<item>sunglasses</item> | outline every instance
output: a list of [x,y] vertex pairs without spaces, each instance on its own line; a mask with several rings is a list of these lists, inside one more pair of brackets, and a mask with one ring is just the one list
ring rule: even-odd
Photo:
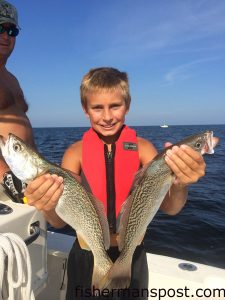
[[12,37],[16,37],[19,33],[19,29],[17,27],[13,26],[5,26],[1,24],[0,25],[0,34],[2,34],[6,31],[8,35],[8,36]]

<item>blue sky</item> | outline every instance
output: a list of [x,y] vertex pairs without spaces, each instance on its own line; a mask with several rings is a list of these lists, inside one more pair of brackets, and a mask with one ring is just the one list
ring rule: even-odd
[[97,0],[60,0],[30,1],[12,0],[19,13],[19,22],[22,29],[17,39],[16,47],[7,64],[8,68],[19,80],[30,107],[29,114],[33,127],[60,126],[88,126],[88,121],[82,111],[80,104],[79,89],[81,78],[91,67],[111,66],[127,72],[129,76],[132,99],[132,105],[126,121],[130,125],[158,125],[164,122],[175,125],[184,124],[225,124],[225,0],[161,0],[157,1],[145,0],[115,0],[111,1]]

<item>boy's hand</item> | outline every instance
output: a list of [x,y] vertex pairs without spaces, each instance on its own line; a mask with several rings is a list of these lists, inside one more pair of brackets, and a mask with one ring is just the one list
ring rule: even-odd
[[[172,147],[172,149],[167,150],[165,160],[168,165],[176,176],[174,182],[175,185],[179,185],[184,186],[193,183],[197,182],[199,179],[205,175],[205,171],[206,165],[204,160],[201,154],[194,150],[190,147],[186,145],[181,145],[180,147],[176,146]],[[166,142],[165,147],[172,145]]]
[[35,179],[35,180],[29,183],[24,193],[27,199],[27,201],[29,205],[34,206],[39,210],[45,211],[49,211],[53,210],[56,206],[61,195],[63,191],[63,178],[56,175],[45,174]]

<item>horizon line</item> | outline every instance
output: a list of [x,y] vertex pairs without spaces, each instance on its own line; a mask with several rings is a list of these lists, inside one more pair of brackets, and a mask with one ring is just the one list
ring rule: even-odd
[[[169,129],[169,127],[180,126],[220,126],[225,125],[225,124],[220,123],[218,124],[173,124],[171,125],[167,124]],[[33,129],[46,128],[89,128],[92,126],[34,126]],[[161,124],[156,124],[158,125],[127,125],[130,127],[161,127]]]

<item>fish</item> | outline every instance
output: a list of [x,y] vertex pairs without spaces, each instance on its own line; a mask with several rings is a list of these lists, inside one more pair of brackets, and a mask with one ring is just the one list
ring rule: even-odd
[[10,133],[6,140],[0,135],[0,146],[2,154],[6,162],[14,174],[22,181],[28,183],[44,173],[56,174],[63,177],[64,181],[64,189],[55,209],[55,210],[59,217],[76,230],[77,235],[80,245],[84,249],[91,250],[94,258],[94,264],[92,278],[92,287],[98,288],[102,278],[106,276],[113,264],[106,251],[110,246],[110,238],[108,222],[104,209],[103,204],[84,188],[79,181],[72,176],[69,171],[65,170],[54,164],[49,162],[41,155],[35,151],[14,134]]
[[[146,231],[147,227],[154,217],[171,186],[175,177],[168,165],[166,163],[164,158],[167,150],[174,146],[173,144],[160,153],[139,172],[137,181],[134,185],[131,193],[121,208],[118,232],[118,246],[120,254],[107,275],[101,282],[101,287],[111,289],[123,289],[129,287],[131,278],[131,267],[133,254],[136,248],[142,241]],[[202,133],[190,136],[176,144],[178,146],[185,144],[192,148],[203,155],[206,153],[213,154],[214,150],[213,149],[218,142],[218,138],[213,137],[213,131],[207,131]]]

